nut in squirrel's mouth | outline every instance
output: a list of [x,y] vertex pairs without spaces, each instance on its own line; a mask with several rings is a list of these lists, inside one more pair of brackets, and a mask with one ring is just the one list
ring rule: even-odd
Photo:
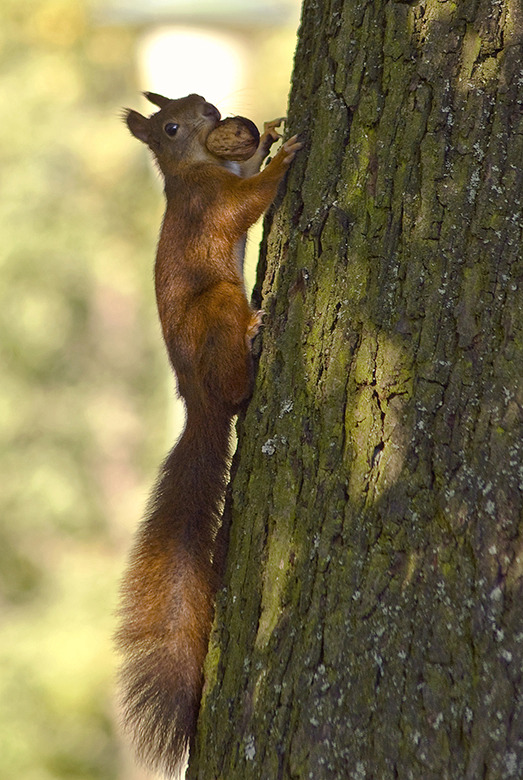
[[207,136],[206,145],[208,151],[215,156],[224,160],[240,162],[251,158],[258,147],[260,135],[256,125],[250,120],[244,117],[238,116],[227,118],[219,122]]

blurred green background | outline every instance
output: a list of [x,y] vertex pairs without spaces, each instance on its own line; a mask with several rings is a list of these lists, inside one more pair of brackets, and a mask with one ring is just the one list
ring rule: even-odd
[[[85,0],[2,0],[0,11],[0,154],[1,158],[0,391],[0,593],[2,616],[0,647],[0,777],[7,780],[143,778],[148,775],[135,768],[118,734],[114,687],[115,659],[111,643],[119,579],[129,545],[159,464],[174,438],[173,381],[168,369],[155,310],[152,275],[156,239],[163,210],[162,190],[144,149],[130,136],[120,120],[121,105],[148,110],[138,91],[156,85],[141,83],[137,51],[152,21],[121,1],[110,4]],[[252,54],[248,91],[234,96],[236,110],[257,122],[285,112],[295,36],[295,17],[283,15],[264,27],[255,19],[239,24],[234,14],[222,23],[232,27]],[[172,0],[165,19],[176,22],[176,2]],[[219,104],[220,95],[204,95]]]

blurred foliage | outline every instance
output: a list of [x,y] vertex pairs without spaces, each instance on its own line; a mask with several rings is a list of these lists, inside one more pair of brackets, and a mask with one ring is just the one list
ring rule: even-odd
[[0,701],[0,776],[6,780],[46,780],[50,778],[112,778],[117,776],[113,715],[114,665],[111,646],[117,572],[122,564],[130,530],[141,514],[147,485],[167,444],[165,403],[173,382],[168,376],[154,310],[151,266],[162,203],[145,155],[141,155],[121,124],[118,106],[128,104],[137,96],[133,68],[134,32],[120,28],[92,25],[87,4],[65,0],[2,0],[0,15],[1,108],[0,145],[2,188],[0,207],[0,357],[2,369],[0,388],[0,595],[2,610]]
[[[0,386],[0,602],[3,614],[0,649],[0,777],[4,780],[97,779],[130,778],[130,772],[122,773],[115,732],[113,632],[118,580],[133,527],[137,524],[157,468],[173,437],[167,407],[175,383],[168,371],[155,310],[151,267],[164,203],[145,151],[127,134],[120,120],[120,105],[137,105],[137,81],[133,66],[138,30],[95,23],[89,0],[3,0],[0,9],[0,160],[2,176],[0,203],[0,359],[3,371]],[[287,66],[283,84],[287,84],[293,38],[274,48],[275,32],[259,41],[259,51]],[[281,91],[270,99],[283,106],[286,95]],[[271,67],[260,62],[260,73]]]

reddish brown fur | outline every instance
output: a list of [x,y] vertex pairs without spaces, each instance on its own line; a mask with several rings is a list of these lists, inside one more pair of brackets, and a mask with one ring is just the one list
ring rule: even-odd
[[[205,140],[220,118],[216,109],[196,95],[173,101],[148,92],[146,96],[162,109],[148,119],[131,110],[125,115],[130,131],[151,148],[165,179],[167,206],[157,252],[155,275],[158,308],[165,342],[187,410],[186,429],[164,463],[146,518],[139,531],[122,588],[121,624],[116,639],[123,656],[121,676],[125,719],[142,760],[172,775],[181,771],[195,729],[201,693],[202,671],[212,619],[214,596],[220,580],[214,562],[224,554],[215,547],[229,451],[230,420],[251,391],[252,369],[250,342],[259,327],[260,317],[247,303],[236,247],[247,229],[271,203],[281,179],[300,144],[292,137],[263,171],[245,179],[226,169],[205,147]],[[249,173],[257,168],[277,135],[272,124],[262,138],[255,162],[250,161]],[[179,125],[173,138],[164,129],[169,125]]]

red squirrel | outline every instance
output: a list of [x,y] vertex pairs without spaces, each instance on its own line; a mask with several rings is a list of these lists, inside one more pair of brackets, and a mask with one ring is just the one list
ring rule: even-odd
[[151,149],[165,182],[166,207],[156,256],[155,277],[157,303],[165,344],[186,408],[185,429],[163,465],[145,517],[138,531],[122,586],[121,623],[115,639],[123,657],[120,680],[125,724],[132,735],[138,755],[147,764],[172,776],[181,773],[194,735],[201,697],[203,668],[213,616],[215,594],[219,585],[222,551],[215,549],[228,465],[231,421],[251,392],[253,379],[251,343],[261,324],[261,313],[253,310],[247,301],[239,255],[244,234],[273,201],[279,183],[301,145],[293,135],[261,172],[256,172],[278,135],[278,121],[268,124],[253,158],[244,163],[243,177],[230,170],[230,164],[209,151],[205,141],[221,120],[218,110],[198,94],[172,100],[150,92],[144,96],[161,109],[147,118],[129,108],[124,115],[129,131]]

